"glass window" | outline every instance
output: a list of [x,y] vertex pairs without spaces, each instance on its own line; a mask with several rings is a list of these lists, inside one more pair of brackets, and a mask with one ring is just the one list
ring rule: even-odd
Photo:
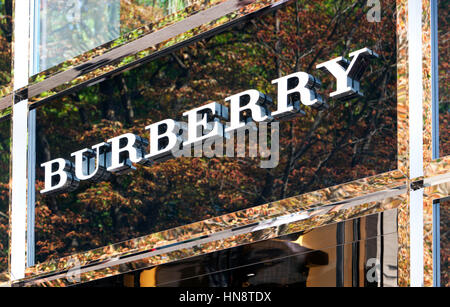
[[439,200],[440,213],[439,211],[440,219],[440,287],[450,287],[450,278],[449,274],[450,260],[450,199]]
[[438,0],[438,48],[438,56],[439,104],[439,127],[440,157],[446,156],[450,154],[450,70],[449,66],[450,60],[450,34],[448,25],[449,23],[449,12],[450,0]]
[[[46,104],[37,109],[36,208],[36,254],[39,261],[110,244],[224,214],[396,169],[397,165],[396,96],[396,76],[395,1],[384,2],[382,18],[377,22],[367,17],[367,8],[362,2],[355,6],[353,1],[323,1],[319,3],[300,0],[277,11],[235,26],[220,34],[198,42],[112,78]],[[43,196],[40,192],[44,189],[44,168],[40,165],[58,157],[73,161],[72,153],[130,131],[148,140],[146,126],[167,119],[185,121],[184,112],[214,101],[230,107],[225,98],[249,89],[256,89],[277,100],[277,86],[270,81],[299,71],[306,72],[320,79],[322,84],[318,90],[326,101],[328,108],[316,109],[303,105],[295,118],[279,121],[279,143],[271,135],[271,125],[267,131],[267,139],[275,145],[272,157],[280,157],[268,168],[261,168],[261,160],[268,160],[260,154],[250,157],[250,149],[242,158],[232,154],[225,157],[183,157],[159,162],[149,166],[136,164],[128,173],[95,183],[83,181],[74,192]],[[317,70],[316,65],[343,55],[348,58],[350,53],[365,47],[372,49],[379,57],[368,60],[369,66],[361,79],[361,90],[365,95],[345,100],[330,98],[329,94],[336,90],[336,80],[330,73]],[[292,103],[300,97],[291,95]],[[222,153],[229,148],[225,143]]]
[[8,93],[10,91],[7,87],[11,81],[11,50],[12,28],[12,0],[0,0],[0,97]]
[[35,10],[36,18],[40,21],[36,39],[39,47],[37,57],[39,60],[39,66],[36,73],[45,70],[103,44],[116,38],[120,35],[120,0],[107,1],[85,0],[37,0],[35,5],[39,6]]
[[190,0],[107,0],[35,0],[35,17],[38,21],[38,31],[35,39],[39,50],[38,59],[38,66],[35,73],[43,71],[92,49],[118,38],[122,35],[138,28],[155,22],[164,17],[186,8],[194,2]]
[[8,270],[9,234],[9,179],[10,171],[9,173],[10,161],[10,147],[11,143],[10,134],[10,123],[9,119],[0,121],[0,282],[5,281],[2,274]]

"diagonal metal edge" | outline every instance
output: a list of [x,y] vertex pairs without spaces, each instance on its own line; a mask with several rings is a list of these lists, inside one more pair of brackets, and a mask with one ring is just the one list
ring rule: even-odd
[[[172,252],[182,249],[190,249],[203,244],[222,240],[232,236],[245,234],[292,223],[298,222],[329,213],[337,207],[341,210],[348,209],[371,202],[374,202],[406,193],[408,189],[406,183],[383,191],[379,191],[341,201],[337,201],[326,205],[319,205],[313,208],[282,216],[272,218],[256,223],[244,226],[231,228],[208,235],[204,235],[199,237],[159,247],[152,250],[142,251],[137,253],[114,257],[106,260],[96,262],[81,266],[78,272],[82,274],[104,269],[113,266],[121,265],[139,260]],[[43,280],[50,281],[65,277],[71,268],[61,271],[29,277],[18,281],[18,284],[22,285],[39,283]]]
[[[220,231],[214,231],[213,227],[224,229],[244,227],[249,224],[259,221],[254,218],[249,218],[245,219],[247,215],[253,215],[257,211],[270,211],[270,209],[278,207],[289,213],[295,212],[345,200],[355,199],[357,197],[384,190],[406,184],[406,179],[400,171],[392,171],[390,172],[381,174],[366,178],[359,179],[354,181],[292,197],[274,202],[261,205],[226,214],[221,216],[200,221],[151,234],[106,246],[37,264],[37,265],[27,268],[27,276],[35,275],[47,274],[41,271],[51,270],[53,272],[62,270],[64,268],[48,269],[59,263],[75,258],[79,258],[86,259],[83,265],[87,265],[103,261],[101,255],[105,253],[105,248],[116,250],[110,257],[114,257],[123,256],[140,252],[143,250],[137,246],[142,243],[146,246],[144,250],[159,247],[156,243],[150,244],[144,240],[154,237],[165,237],[161,240],[170,241],[168,244],[177,244],[179,241],[167,237],[184,235],[186,232],[193,231],[189,228],[195,229],[189,236],[189,240]],[[264,219],[273,218],[282,214],[269,212],[262,215],[259,219]],[[355,185],[362,186],[361,191],[353,191]],[[371,186],[371,191],[364,190],[364,186]],[[347,195],[342,195],[342,193],[347,193]]]
[[[135,55],[140,52],[153,47],[168,40],[161,35],[169,35],[171,39],[187,31],[197,28],[197,22],[211,22],[219,18],[233,13],[251,4],[257,3],[261,0],[230,0],[194,14],[181,21],[158,30],[148,33],[137,39],[113,48],[102,54],[65,71],[59,72],[38,83],[31,84],[10,94],[0,98],[0,111],[9,107],[12,94],[16,96],[16,102],[25,99],[31,99],[44,92],[54,89],[100,68],[109,65],[114,65],[126,56]],[[232,20],[173,45],[165,47],[146,56],[138,58],[129,63],[106,72],[102,72],[97,76],[68,87],[57,92],[47,97],[35,101],[30,101],[30,109],[35,108],[46,102],[57,98],[63,95],[67,95],[75,91],[102,81],[107,78],[164,55],[182,47],[187,44],[207,37],[218,33],[237,23],[271,11],[291,1],[292,0],[282,0],[278,1],[274,0],[267,3],[262,7],[248,13],[236,19]],[[11,114],[5,113],[0,119],[0,121]],[[173,32],[174,28],[182,33]],[[134,45],[131,51],[129,49],[131,44]],[[213,10],[214,16],[212,15],[210,10]],[[211,15],[204,16],[207,12]],[[188,27],[183,24],[186,23]],[[161,31],[170,32],[165,33]]]
[[38,83],[29,86],[18,91],[18,96],[30,98],[38,95],[43,92],[48,91],[58,86],[90,72],[98,68],[109,64],[121,58],[132,55],[185,32],[233,12],[247,5],[252,3],[257,0],[229,0],[224,2],[190,16],[183,20],[159,30],[143,36],[124,45],[115,48],[63,72],[58,73]]
[[[148,62],[169,54],[183,47],[201,40],[218,34],[237,24],[264,14],[279,8],[280,6],[292,1],[290,0],[281,0],[273,4],[269,4],[255,11],[242,16],[220,25],[170,46],[165,47],[146,56],[135,59],[131,62],[118,67],[81,82],[64,89],[59,90],[48,97],[43,97],[36,101],[30,100],[30,110],[38,107],[45,103],[88,87],[104,81],[108,78],[113,77],[128,70],[133,69]],[[104,66],[117,64],[116,62],[123,58],[119,58],[117,59],[113,59],[109,62],[104,64],[100,68]],[[32,99],[38,95],[27,95],[24,88],[23,96]],[[140,51],[144,51],[155,46],[151,46],[149,47],[145,47]],[[65,84],[65,83],[55,85],[54,89]],[[0,111],[4,100],[0,99]]]

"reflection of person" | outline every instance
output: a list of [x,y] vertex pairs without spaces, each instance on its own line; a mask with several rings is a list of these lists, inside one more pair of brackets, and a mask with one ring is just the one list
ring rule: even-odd
[[237,287],[256,286],[292,286],[301,287],[306,286],[310,266],[328,264],[328,254],[321,251],[308,249],[295,242],[274,239],[259,242],[213,253],[158,267],[155,273],[155,282],[157,286],[199,286],[220,287],[233,286]]

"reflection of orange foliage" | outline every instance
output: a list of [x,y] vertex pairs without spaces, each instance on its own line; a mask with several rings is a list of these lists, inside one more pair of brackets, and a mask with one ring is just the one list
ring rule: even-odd
[[[9,229],[9,175],[10,153],[9,155],[10,147],[10,122],[8,120],[0,122],[0,273],[6,270],[7,266],[9,239],[8,235]],[[0,283],[2,278],[0,274]]]
[[441,269],[441,287],[450,287],[450,274],[449,270],[450,266],[450,200],[440,201],[440,238],[441,242],[440,247],[440,257],[441,261],[440,265]]
[[439,145],[440,155],[441,157],[450,155],[450,110],[445,111],[447,112],[441,112],[439,115],[439,127],[440,125],[439,134]]
[[[346,1],[340,8],[332,0],[320,2],[299,1],[300,6],[291,5],[275,14],[270,14],[227,31],[208,40],[204,40],[124,74],[44,106],[38,110],[38,164],[55,157],[69,158],[71,152],[119,134],[133,131],[144,136],[143,126],[167,118],[181,119],[182,112],[210,101],[221,101],[229,95],[250,88],[256,88],[275,98],[277,93],[269,81],[278,76],[301,70],[316,74],[324,84],[321,93],[332,92],[335,81],[331,75],[318,72],[314,68],[318,63],[366,46],[380,54],[381,59],[371,62],[371,67],[364,75],[364,98],[344,102],[329,100],[330,109],[319,111],[305,107],[306,116],[280,124],[280,166],[274,169],[260,169],[258,159],[212,158],[185,158],[168,161],[148,167],[139,167],[131,174],[113,178],[109,181],[96,184],[83,183],[75,193],[43,197],[37,195],[36,223],[37,255],[42,260],[113,243],[279,199],[334,185],[396,168],[396,74],[395,25],[389,18],[393,15],[386,13],[393,7],[386,7],[383,23],[366,23],[363,1],[353,7],[353,1]],[[38,168],[37,190],[42,188],[42,169]],[[349,25],[356,30],[349,32]],[[282,26],[277,30],[278,20]]]
[[160,19],[164,16],[164,10],[158,7],[141,5],[134,3],[137,1],[127,0],[121,0],[120,9],[121,9],[120,16],[120,21],[121,33],[126,33],[133,30],[153,22]]

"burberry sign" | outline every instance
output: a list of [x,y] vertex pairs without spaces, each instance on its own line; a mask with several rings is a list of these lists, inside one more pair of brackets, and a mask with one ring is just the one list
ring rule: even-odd
[[[127,173],[135,169],[133,164],[149,165],[179,156],[177,152],[191,148],[208,141],[228,139],[237,132],[253,123],[264,124],[264,123],[277,124],[279,120],[285,120],[302,114],[301,104],[315,108],[322,108],[326,106],[322,98],[317,92],[321,85],[320,80],[305,72],[297,72],[271,81],[277,86],[277,100],[276,107],[270,97],[254,89],[250,89],[230,96],[224,100],[229,103],[229,108],[215,101],[182,113],[188,120],[184,122],[167,119],[149,125],[144,128],[149,131],[149,139],[130,133],[123,134],[94,145],[90,148],[85,148],[72,153],[73,161],[59,158],[41,164],[45,172],[45,188],[39,192],[45,194],[67,192],[75,190],[81,181],[87,180],[93,182],[107,180],[111,174],[119,175]],[[350,60],[344,57],[338,57],[318,65],[316,67],[332,74],[336,80],[336,90],[330,94],[330,98],[347,99],[363,95],[360,89],[360,81],[370,58],[379,56],[368,48],[364,48],[350,53]]]

